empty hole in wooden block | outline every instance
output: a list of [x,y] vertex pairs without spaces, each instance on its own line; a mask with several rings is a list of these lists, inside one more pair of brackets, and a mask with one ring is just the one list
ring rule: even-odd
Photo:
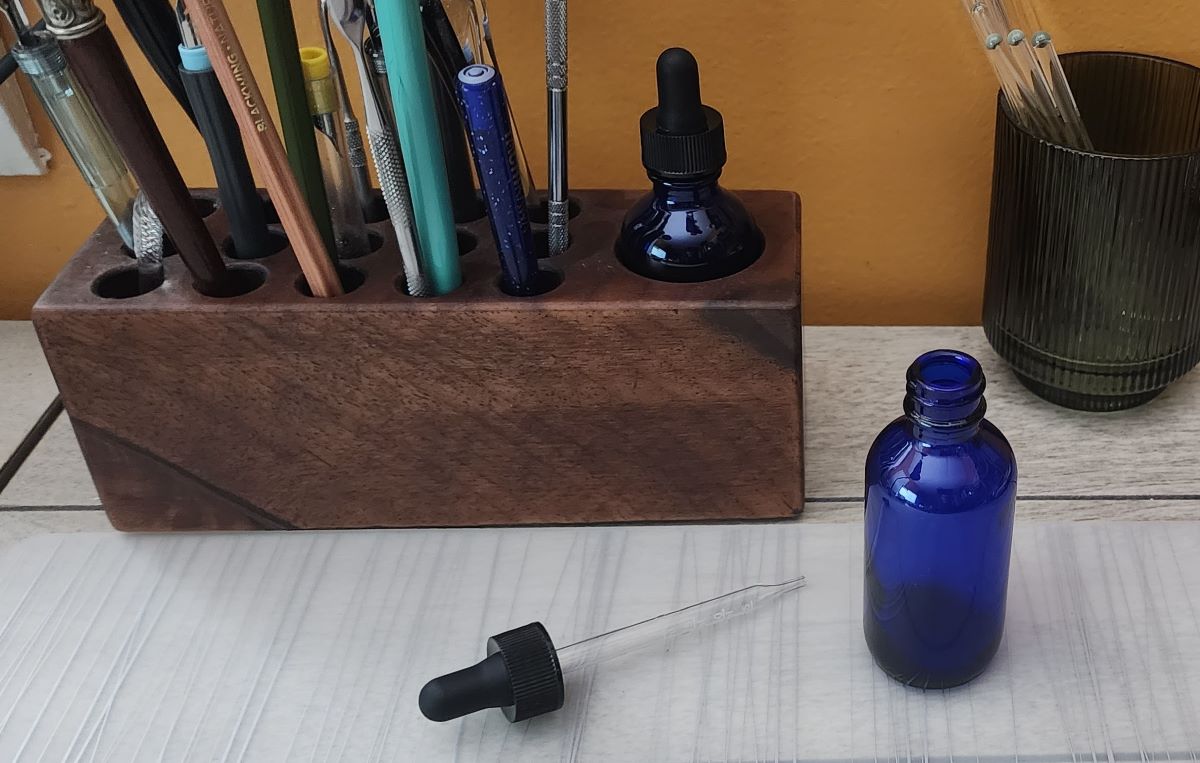
[[263,266],[247,263],[240,263],[227,266],[228,279],[227,288],[221,292],[211,292],[194,283],[196,290],[205,296],[217,298],[231,298],[238,297],[252,293],[266,282],[268,271]]
[[[539,197],[531,202],[528,207],[528,211],[531,222],[538,224],[548,224],[548,199],[543,195],[539,195]],[[581,213],[581,204],[578,198],[574,196],[568,196],[568,209],[569,219],[574,219]]]
[[487,218],[487,209],[481,194],[476,192],[475,196],[476,198],[475,203],[467,209],[460,209],[456,215],[454,222],[459,225],[469,224]]
[[[533,230],[533,235],[535,250],[539,259],[550,257],[548,237],[548,229]],[[567,250],[569,250],[574,239],[572,234],[568,230]]]
[[193,196],[193,205],[198,215],[202,218],[206,218],[214,214],[218,207],[217,200],[208,197],[198,196]]
[[163,282],[163,275],[161,270],[153,276],[142,276],[136,266],[124,266],[109,271],[96,278],[92,285],[92,292],[103,299],[127,299],[143,295],[159,287]]
[[464,228],[460,227],[456,229],[457,244],[460,257],[470,253],[475,250],[478,246],[479,241],[477,236]]
[[[344,294],[349,294],[362,286],[366,278],[365,274],[361,270],[344,265],[338,265],[337,270]],[[305,276],[301,275],[296,280],[296,289],[303,295],[307,297],[313,297],[312,291]]]
[[368,231],[368,249],[366,253],[350,256],[340,256],[339,259],[343,261],[357,259],[377,251],[383,246],[384,240],[380,235],[372,231]]
[[389,220],[390,216],[381,190],[375,189],[372,193],[372,198],[365,215],[365,221],[369,224],[381,223]]
[[290,243],[283,231],[272,228],[268,230],[266,249],[259,252],[244,253],[236,250],[232,238],[227,236],[222,243],[221,248],[223,254],[229,258],[247,260],[264,258],[278,253],[286,249]]
[[562,284],[564,277],[562,273],[556,270],[548,268],[541,268],[536,276],[533,289],[527,292],[519,292],[511,291],[506,285],[502,276],[497,278],[497,287],[504,293],[509,296],[521,298],[540,296],[550,292]]

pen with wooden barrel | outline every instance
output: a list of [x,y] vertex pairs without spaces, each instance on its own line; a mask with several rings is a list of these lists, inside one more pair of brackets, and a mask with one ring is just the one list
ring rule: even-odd
[[229,286],[228,272],[204,223],[195,208],[190,194],[130,70],[105,21],[104,15],[91,0],[38,0],[48,29],[57,39],[81,87],[89,95],[100,118],[108,127],[115,143],[192,275],[198,289],[207,294],[220,295],[227,293]]

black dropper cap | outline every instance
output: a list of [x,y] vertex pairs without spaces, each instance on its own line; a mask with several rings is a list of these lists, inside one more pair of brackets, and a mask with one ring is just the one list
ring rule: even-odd
[[658,106],[645,112],[640,121],[643,165],[652,172],[667,177],[703,176],[719,171],[727,161],[722,116],[718,111],[702,104],[697,60],[689,51],[681,48],[669,48],[659,55],[656,68],[658,96]]
[[548,633],[541,623],[532,623],[489,638],[487,645],[488,657],[473,666],[430,680],[422,689],[419,696],[419,708],[427,718],[434,721],[447,721],[491,707],[499,707],[510,722],[518,722],[562,708],[565,697],[563,679],[555,648]]

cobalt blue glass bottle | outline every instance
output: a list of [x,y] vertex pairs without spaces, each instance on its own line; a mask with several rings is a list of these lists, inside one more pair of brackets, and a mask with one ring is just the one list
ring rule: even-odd
[[657,63],[658,106],[646,112],[641,119],[642,160],[654,187],[626,213],[616,247],[617,258],[631,271],[656,280],[679,282],[699,282],[731,275],[752,264],[764,252],[765,238],[751,215],[734,195],[717,184],[726,159],[722,114],[701,103],[697,60],[688,51],[673,47],[661,53]]
[[875,662],[892,678],[912,686],[931,689],[946,688],[966,683],[981,674],[997,651],[1003,632],[1018,469],[1011,448],[1002,433],[985,418],[984,375],[978,361],[965,353],[939,349],[920,356],[908,370],[904,415],[887,426],[874,441],[866,460],[864,632]]

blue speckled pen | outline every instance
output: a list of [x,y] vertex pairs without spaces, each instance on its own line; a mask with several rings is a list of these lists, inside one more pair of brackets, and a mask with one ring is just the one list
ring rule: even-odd
[[493,67],[474,63],[462,69],[458,75],[458,89],[469,134],[471,147],[500,259],[504,291],[515,296],[526,296],[538,293],[538,264],[507,107],[507,100],[500,75]]

